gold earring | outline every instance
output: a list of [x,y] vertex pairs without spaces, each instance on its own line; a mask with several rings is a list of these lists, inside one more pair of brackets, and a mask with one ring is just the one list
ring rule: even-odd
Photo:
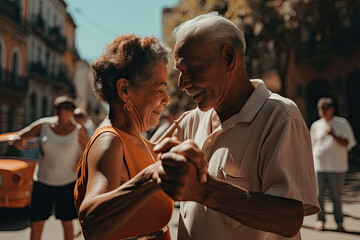
[[[125,104],[124,102],[124,109],[130,112],[131,111],[133,107],[131,103],[131,106],[130,103],[129,98]],[[129,104],[130,106],[131,107],[128,106]]]

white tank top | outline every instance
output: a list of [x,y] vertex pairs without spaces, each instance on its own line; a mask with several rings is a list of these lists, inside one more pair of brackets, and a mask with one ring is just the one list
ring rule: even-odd
[[42,124],[42,130],[40,136],[40,146],[42,150],[40,154],[39,160],[34,172],[34,180],[53,186],[62,186],[76,181],[76,166],[81,153],[81,147],[78,140],[78,132],[82,125],[77,125],[75,129],[70,133],[66,135],[58,135],[54,133],[47,122]]

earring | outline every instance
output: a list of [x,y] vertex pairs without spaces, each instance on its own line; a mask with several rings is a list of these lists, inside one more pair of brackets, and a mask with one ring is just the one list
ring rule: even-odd
[[[131,111],[133,107],[131,103],[131,106],[130,103],[129,98],[125,104],[124,102],[124,109],[130,112]],[[129,104],[130,106],[131,107],[128,106]]]

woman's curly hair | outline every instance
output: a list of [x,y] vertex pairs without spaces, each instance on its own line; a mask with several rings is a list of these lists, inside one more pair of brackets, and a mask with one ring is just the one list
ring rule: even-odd
[[161,41],[154,37],[147,37],[143,38],[132,34],[125,34],[117,37],[107,45],[101,57],[96,60],[91,64],[92,74],[92,78],[91,83],[95,94],[100,101],[111,102],[118,99],[118,95],[116,87],[116,83],[118,79],[123,78],[127,79],[132,87],[141,87],[142,83],[148,80],[153,76],[157,63],[161,62],[168,63],[169,53],[169,49],[159,42]]

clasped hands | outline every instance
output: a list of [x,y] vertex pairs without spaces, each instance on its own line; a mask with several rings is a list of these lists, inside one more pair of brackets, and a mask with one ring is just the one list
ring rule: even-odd
[[203,152],[201,150],[192,140],[187,140],[181,143],[177,138],[173,137],[171,138],[166,138],[154,147],[154,152],[159,153],[159,158],[157,172],[158,177],[157,181],[162,190],[165,192],[176,201],[187,200],[191,200],[196,201],[200,197],[199,186],[203,183],[207,181],[208,167],[208,163]]

